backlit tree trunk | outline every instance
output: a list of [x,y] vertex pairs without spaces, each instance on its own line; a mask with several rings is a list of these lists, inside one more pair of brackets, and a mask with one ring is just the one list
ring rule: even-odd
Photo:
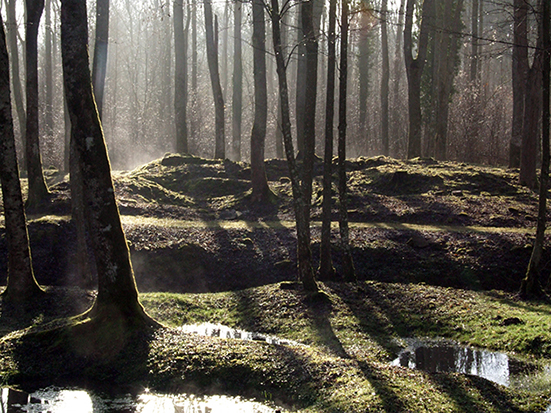
[[347,203],[347,185],[346,166],[345,162],[346,158],[346,140],[347,118],[347,93],[348,59],[348,0],[342,0],[341,31],[340,66],[339,87],[339,115],[338,138],[338,149],[339,201],[339,224],[342,252],[343,250],[342,274],[345,281],[352,282],[356,281],[356,275],[350,248]]
[[103,111],[104,93],[107,64],[108,50],[109,26],[109,0],[96,0],[96,28],[94,49],[93,62],[93,70],[92,74],[94,94],[98,112],[101,120]]
[[390,75],[389,60],[388,35],[387,30],[387,20],[388,16],[387,11],[387,6],[388,0],[383,0],[381,10],[381,21],[380,25],[381,29],[382,57],[382,71],[380,95],[381,107],[381,129],[382,155],[389,156],[389,79]]
[[243,80],[242,57],[241,29],[242,21],[242,5],[241,1],[236,1],[234,8],[234,55],[233,78],[232,120],[232,138],[233,156],[236,161],[241,161],[241,142],[242,120],[242,96],[243,92],[242,87]]
[[219,70],[218,65],[218,54],[217,35],[218,29],[217,24],[214,24],[213,19],[211,0],[204,0],[204,6],[207,52],[207,57],[212,88],[213,92],[215,107],[215,153],[214,157],[217,159],[225,159],[225,154],[224,98],[221,87]]
[[38,74],[38,33],[39,25],[44,6],[44,0],[26,0],[27,19],[26,30],[26,101],[27,107],[26,130],[26,150],[28,185],[28,190],[27,207],[36,208],[45,201],[49,193],[43,174],[39,140],[39,117]]
[[268,201],[270,192],[268,185],[267,180],[264,162],[264,154],[266,134],[267,116],[267,100],[265,36],[265,26],[264,5],[263,0],[253,0],[253,34],[252,38],[253,52],[255,97],[253,126],[251,136],[251,167],[252,197],[251,201],[254,203],[264,203]]
[[0,175],[8,251],[8,276],[7,287],[3,295],[4,299],[16,302],[26,302],[42,292],[34,277],[23,202],[18,169],[14,135],[10,94],[9,62],[2,18],[0,15]]
[[333,266],[331,250],[332,193],[332,169],[334,129],[335,81],[336,51],[335,41],[336,37],[335,33],[336,23],[336,0],[330,0],[329,5],[328,49],[327,68],[327,81],[325,131],[325,144],[324,161],[323,184],[322,225],[321,233],[320,256],[319,278],[322,280],[330,280],[334,278],[336,274]]
[[293,198],[297,231],[297,253],[299,272],[299,279],[302,283],[305,290],[310,291],[317,291],[318,289],[312,266],[312,259],[310,241],[309,221],[305,220],[301,212],[304,210],[305,197],[301,188],[299,176],[294,153],[291,130],[289,100],[286,72],[286,66],[281,43],[280,28],[280,18],[278,0],[271,0],[272,9],[271,14],[274,51],[276,59],[281,109],[282,107],[282,122],[281,126],[282,130],[286,155],[292,187]]
[[91,82],[87,49],[88,35],[86,3],[79,0],[63,0],[61,8],[61,28],[63,68],[66,98],[71,120],[72,139],[75,146],[76,165],[80,167],[81,181],[72,184],[82,184],[85,189],[83,193],[83,210],[85,214],[87,228],[93,248],[98,275],[98,294],[91,314],[101,319],[119,319],[124,321],[126,325],[149,325],[154,322],[146,315],[138,300],[138,293],[131,264],[129,251],[121,223],[110,172],[110,166],[100,121],[95,105]]
[[543,296],[540,278],[542,270],[542,264],[541,260],[542,256],[545,237],[546,218],[550,160],[550,86],[551,64],[550,13],[550,6],[549,1],[545,0],[541,2],[542,18],[542,41],[543,51],[541,52],[542,68],[539,74],[541,77],[542,86],[541,93],[543,105],[542,116],[542,158],[539,193],[539,209],[538,213],[536,237],[533,248],[525,279],[523,280],[519,294],[523,298],[537,298]]
[[433,0],[424,0],[422,6],[421,25],[417,47],[417,56],[413,57],[413,37],[412,33],[413,19],[416,0],[407,0],[404,35],[404,51],[408,84],[409,129],[408,148],[408,158],[412,158],[421,156],[421,127],[422,123],[421,104],[421,79],[426,59],[428,40],[429,16]]
[[175,60],[175,80],[174,103],[175,116],[176,148],[176,153],[188,153],[188,147],[187,116],[186,114],[187,102],[187,40],[185,34],[183,19],[183,4],[182,0],[176,0],[173,4],[174,34]]

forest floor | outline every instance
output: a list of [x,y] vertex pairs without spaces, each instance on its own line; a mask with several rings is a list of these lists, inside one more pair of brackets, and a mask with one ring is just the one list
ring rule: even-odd
[[[77,288],[82,281],[75,274],[75,235],[70,219],[68,184],[53,170],[48,174],[54,196],[45,214],[28,216],[34,263],[38,282],[49,286],[47,298],[24,313],[3,307],[0,316],[0,371],[5,382],[22,385],[74,384],[77,376],[87,377],[83,385],[98,382],[144,386],[168,392],[226,393],[261,398],[289,408],[315,412],[435,412],[544,412],[551,396],[550,378],[536,378],[524,386],[503,386],[467,374],[427,373],[391,365],[406,337],[445,337],[466,344],[507,352],[528,370],[548,364],[551,357],[551,306],[544,303],[525,303],[514,298],[531,252],[537,207],[537,194],[517,184],[518,171],[420,159],[404,162],[388,158],[362,158],[349,161],[351,240],[359,284],[323,283],[321,295],[307,295],[296,284],[295,236],[289,183],[285,161],[267,160],[267,176],[276,201],[266,206],[250,205],[250,169],[247,164],[170,155],[131,171],[113,174],[142,302],[150,314],[168,327],[151,336],[136,339],[140,344],[111,360],[94,363],[76,354],[67,359],[48,351],[53,337],[24,334],[18,329],[45,330],[49,321],[79,313],[91,304],[95,292]],[[191,335],[173,327],[207,321],[296,341],[302,345],[271,345],[267,343]],[[317,165],[314,185],[313,248],[315,263],[319,257],[319,222],[321,203],[321,165]],[[335,268],[341,267],[337,228],[333,231]],[[0,254],[0,274],[5,274],[5,253]],[[549,248],[545,248],[544,263],[550,263]],[[5,251],[5,237],[1,237],[0,251]]]

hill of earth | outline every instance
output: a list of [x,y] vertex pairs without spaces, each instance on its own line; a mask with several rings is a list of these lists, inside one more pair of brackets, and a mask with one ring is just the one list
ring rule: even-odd
[[[129,241],[141,300],[149,313],[166,326],[154,334],[127,338],[131,344],[114,350],[107,343],[99,352],[77,353],[68,344],[79,340],[62,328],[75,322],[71,317],[88,308],[95,295],[76,274],[75,231],[69,217],[70,203],[67,178],[49,170],[53,199],[45,214],[28,216],[36,277],[50,294],[23,311],[0,304],[0,373],[4,383],[29,389],[50,385],[118,388],[135,394],[148,388],[163,392],[219,393],[257,398],[291,410],[320,412],[545,412],[551,397],[551,376],[539,373],[551,362],[551,304],[518,301],[514,294],[526,269],[534,236],[537,194],[517,184],[518,171],[422,159],[401,161],[383,157],[348,160],[352,250],[359,278],[359,283],[320,283],[322,293],[310,296],[296,284],[295,236],[290,185],[285,161],[269,159],[266,163],[269,185],[276,196],[270,205],[250,205],[250,168],[247,164],[168,154],[133,171],[113,173],[124,227]],[[422,372],[391,364],[409,337],[436,337],[503,352],[509,356],[509,370],[528,373],[525,381],[504,386],[470,374]],[[188,334],[179,325],[217,323],[296,342],[282,345]],[[322,164],[317,164],[314,186],[313,249],[315,262],[319,257]],[[5,278],[5,235],[0,240],[0,272]],[[335,265],[339,269],[338,231],[334,227]],[[543,260],[549,262],[548,247]]]

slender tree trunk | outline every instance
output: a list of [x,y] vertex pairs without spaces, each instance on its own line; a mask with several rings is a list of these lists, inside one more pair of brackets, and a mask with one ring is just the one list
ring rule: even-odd
[[422,19],[417,48],[417,57],[413,58],[413,42],[412,31],[414,11],[416,0],[407,0],[404,35],[404,51],[408,84],[409,129],[408,148],[408,158],[412,158],[421,156],[421,127],[422,123],[421,104],[421,79],[426,59],[428,40],[428,33],[430,17],[430,12],[433,0],[424,0],[422,8]]
[[304,32],[303,21],[304,5],[301,5],[298,10],[297,15],[297,37],[296,73],[295,104],[295,111],[297,142],[297,148],[298,156],[302,157],[304,153],[304,122],[306,99],[306,81],[307,77],[306,68],[306,36]]
[[389,156],[389,79],[390,77],[388,41],[387,24],[388,13],[387,12],[387,6],[388,0],[382,0],[381,17],[381,35],[382,51],[382,71],[380,95],[381,105],[381,126],[382,130],[381,134],[382,146],[382,155]]
[[44,7],[44,0],[26,0],[27,19],[26,32],[26,99],[27,107],[26,130],[26,151],[28,183],[28,191],[27,206],[31,208],[36,208],[45,201],[49,193],[44,177],[42,169],[39,140],[39,114],[38,109],[39,105],[38,94],[38,32],[40,20]]
[[91,238],[98,275],[98,294],[91,314],[102,319],[121,319],[128,325],[150,325],[154,322],[146,315],[138,300],[138,293],[130,260],[130,254],[122,227],[111,178],[109,162],[100,120],[94,102],[87,50],[88,29],[87,22],[86,3],[79,0],[63,0],[61,10],[61,27],[63,68],[66,97],[71,119],[72,137],[83,184],[83,209],[85,213],[87,228]]
[[347,102],[348,51],[348,0],[342,0],[341,30],[340,70],[339,83],[339,115],[338,138],[338,164],[339,186],[339,225],[343,258],[342,267],[344,281],[353,282],[357,281],[350,247],[347,205],[347,194],[346,157]]
[[528,25],[527,18],[529,4],[524,0],[514,0],[514,17],[513,40],[512,65],[513,114],[512,125],[512,131],[509,152],[509,167],[514,168],[520,167],[521,150],[522,142],[524,110],[524,104],[526,93],[527,78],[529,66],[528,59]]
[[102,118],[105,83],[107,65],[108,51],[109,27],[109,9],[110,7],[109,0],[97,0],[96,5],[96,29],[93,62],[93,70],[92,75],[94,92],[96,104],[100,119]]
[[402,78],[402,71],[404,67],[402,62],[403,50],[402,46],[403,32],[405,8],[405,0],[401,0],[399,11],[399,18],[396,36],[396,46],[394,60],[394,77],[392,85],[393,119],[391,123],[391,134],[395,142],[400,142],[400,147],[402,147],[402,136],[400,136],[400,119],[398,114],[400,94],[400,86]]
[[358,62],[358,67],[359,99],[358,105],[359,117],[359,123],[358,127],[360,135],[359,137],[365,142],[365,147],[368,147],[369,132],[367,102],[368,104],[369,90],[369,74],[370,60],[368,18],[363,12],[360,16],[360,28],[358,46],[359,51]]
[[242,119],[243,72],[242,65],[242,44],[241,40],[242,12],[242,5],[241,1],[236,1],[234,8],[234,55],[233,78],[232,120],[232,135],[233,155],[236,161],[241,161],[241,141]]
[[[20,76],[19,51],[18,48],[17,39],[18,27],[16,15],[16,0],[9,0],[7,8],[7,20],[6,24],[7,30],[7,40],[10,57],[12,73],[13,96],[20,129],[20,133],[23,149],[26,145],[25,139],[26,135],[26,111],[23,99],[23,91]],[[24,149],[23,153],[23,162],[21,166],[26,170],[26,154]]]
[[[282,121],[282,110],[280,101],[278,99],[278,111],[277,115],[276,136],[275,146],[276,148],[276,158],[280,159],[284,157],[284,150],[283,135],[281,127]],[[290,12],[288,11],[281,16],[281,29],[280,27],[281,45],[283,51],[287,45],[287,41],[288,29],[287,29],[289,18]]]
[[188,153],[187,108],[187,41],[184,28],[183,15],[183,0],[175,0],[173,4],[174,31],[175,63],[175,82],[174,101],[176,142],[176,153]]
[[323,186],[322,221],[320,253],[319,279],[323,280],[329,280],[334,279],[336,274],[333,266],[331,250],[332,192],[332,167],[333,151],[335,103],[335,81],[336,49],[335,42],[336,36],[335,32],[336,28],[336,0],[330,0],[329,5],[329,15],[327,73],[326,112],[325,125],[325,144],[324,163]]
[[305,290],[310,291],[317,291],[318,289],[312,266],[312,259],[310,245],[309,224],[301,213],[304,209],[303,205],[305,202],[304,195],[301,189],[300,181],[294,153],[291,130],[289,100],[286,73],[286,67],[282,48],[280,30],[280,18],[278,0],[271,0],[272,9],[271,14],[274,50],[276,59],[279,89],[282,112],[282,129],[286,155],[292,187],[295,215],[297,230],[297,254],[299,270],[299,278],[302,283]]
[[550,65],[551,53],[550,24],[550,5],[548,0],[541,1],[542,23],[541,43],[543,47],[541,54],[542,65],[540,73],[542,85],[541,94],[543,104],[542,117],[542,158],[539,193],[539,206],[537,224],[536,237],[533,248],[525,279],[522,282],[519,294],[522,298],[538,298],[543,296],[540,278],[541,270],[541,260],[545,238],[548,188],[550,161],[550,79],[551,69]]
[[218,48],[215,33],[219,32],[217,25],[213,24],[213,15],[212,11],[211,0],[205,0],[204,7],[206,33],[207,51],[207,57],[211,82],[215,105],[215,153],[214,157],[217,159],[225,159],[225,153],[224,100],[220,82],[220,76],[218,66]]
[[251,202],[256,203],[264,203],[268,202],[270,193],[267,180],[264,161],[264,155],[267,121],[267,95],[266,72],[266,56],[265,27],[264,5],[263,0],[253,0],[253,34],[252,38],[254,71],[255,103],[254,108],[255,108],[253,125],[251,136],[251,170],[252,192]]
[[28,302],[34,297],[42,292],[34,277],[22,195],[19,177],[13,125],[10,91],[9,63],[3,22],[0,14],[0,175],[8,251],[8,276],[7,287],[3,294],[4,299],[16,302]]

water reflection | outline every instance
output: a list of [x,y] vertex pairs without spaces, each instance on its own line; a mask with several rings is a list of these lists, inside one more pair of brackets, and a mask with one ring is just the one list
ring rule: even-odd
[[508,387],[513,376],[526,374],[526,366],[502,353],[462,346],[452,342],[443,340],[417,339],[405,339],[407,347],[399,353],[398,358],[391,364],[431,372],[454,372],[475,375]]
[[303,345],[294,341],[258,333],[235,329],[220,324],[202,323],[203,324],[185,325],[180,327],[184,332],[197,334],[207,336],[258,341],[264,341],[270,344],[283,345]]
[[103,413],[107,412],[120,413],[273,413],[282,412],[280,408],[275,408],[257,402],[236,397],[218,396],[200,397],[185,394],[177,395],[164,395],[145,393],[135,397],[129,395],[116,398],[109,398],[80,390],[49,388],[30,393],[4,388],[1,394],[1,401],[2,413],[40,412],[57,413]]

